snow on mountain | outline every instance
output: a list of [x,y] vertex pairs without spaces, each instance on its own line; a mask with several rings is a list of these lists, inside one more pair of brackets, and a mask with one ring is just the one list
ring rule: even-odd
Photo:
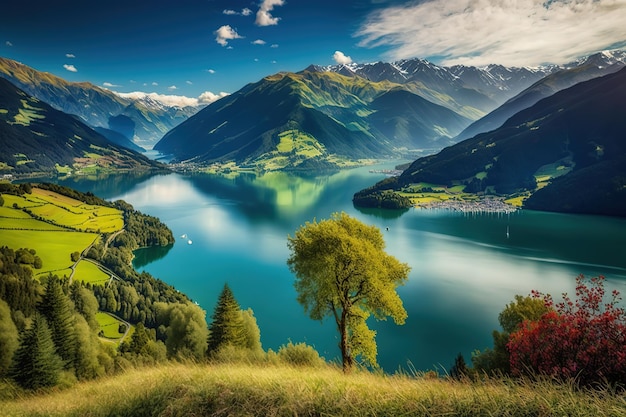
[[457,95],[471,91],[479,93],[481,97],[486,97],[490,101],[479,107],[481,111],[489,112],[543,78],[560,70],[586,65],[591,65],[599,68],[626,63],[626,51],[615,50],[605,51],[584,57],[565,65],[548,64],[536,67],[510,67],[494,64],[482,67],[478,67],[459,65],[449,67],[437,65],[421,58],[407,59],[389,63],[383,62],[368,63],[362,64],[355,63],[323,67],[315,66],[316,70],[332,71],[346,75],[359,76],[375,82],[386,80],[401,84],[418,83],[428,89],[445,92],[457,101]]

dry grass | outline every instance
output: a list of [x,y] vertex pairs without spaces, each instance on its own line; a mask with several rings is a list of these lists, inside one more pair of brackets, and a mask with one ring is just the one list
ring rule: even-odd
[[626,416],[626,401],[623,396],[604,391],[580,392],[571,387],[550,382],[524,382],[505,380],[492,380],[480,382],[464,382],[404,376],[382,376],[359,371],[345,377],[337,368],[296,368],[277,365],[263,366],[235,364],[209,365],[170,364],[161,367],[133,370],[118,376],[80,384],[68,389],[37,395],[29,395],[0,403],[0,410],[7,416],[196,416],[203,415],[226,416],[432,416]]

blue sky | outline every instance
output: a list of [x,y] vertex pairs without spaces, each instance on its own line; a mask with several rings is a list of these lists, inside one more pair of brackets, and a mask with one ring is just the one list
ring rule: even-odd
[[0,56],[14,59],[41,71],[47,71],[70,81],[87,81],[120,92],[139,91],[207,99],[223,92],[232,93],[250,82],[280,71],[300,71],[310,64],[329,65],[338,62],[373,62],[418,57],[446,65],[461,63],[472,65],[500,64],[517,66],[567,62],[579,56],[605,49],[623,48],[626,44],[626,0],[438,0],[418,1],[396,0],[229,0],[169,0],[49,1],[26,1],[0,6]]

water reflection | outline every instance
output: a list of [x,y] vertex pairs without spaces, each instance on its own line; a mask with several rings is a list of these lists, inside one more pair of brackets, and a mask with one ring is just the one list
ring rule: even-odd
[[365,215],[378,217],[382,219],[394,219],[398,218],[410,210],[408,209],[400,209],[392,210],[388,209],[370,208],[363,208],[355,206],[354,207],[357,211]]
[[351,201],[353,193],[360,190],[363,184],[369,184],[368,180],[374,182],[379,178],[362,169],[346,170],[324,175],[309,175],[297,173],[273,172],[258,175],[251,173],[244,173],[234,176],[204,175],[195,175],[183,178],[187,181],[191,182],[194,188],[202,192],[210,198],[216,197],[220,200],[233,202],[235,210],[240,210],[250,221],[273,222],[288,224],[294,219],[310,213],[310,217],[319,217],[320,208],[327,207],[324,213],[326,217],[347,201]]
[[173,246],[174,245],[169,245],[165,246],[151,248],[143,248],[135,251],[133,261],[132,260],[133,266],[137,269],[141,269],[149,264],[165,257],[169,253]]
[[103,174],[90,176],[86,177],[82,176],[61,176],[53,181],[59,184],[83,192],[91,192],[97,196],[104,199],[109,199],[121,190],[126,190],[137,186],[155,176],[167,175],[166,172],[158,174],[146,171],[144,172],[131,172],[123,174]]

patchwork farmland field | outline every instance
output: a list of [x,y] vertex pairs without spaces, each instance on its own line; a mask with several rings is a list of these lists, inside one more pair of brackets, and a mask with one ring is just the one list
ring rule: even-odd
[[[4,206],[0,207],[0,243],[13,249],[26,248],[34,249],[42,261],[43,267],[34,271],[36,277],[52,273],[61,277],[70,275],[74,263],[71,259],[71,254],[75,252],[81,253],[100,238],[100,233],[112,233],[123,229],[123,216],[120,210],[113,208],[87,204],[69,197],[51,191],[33,187],[32,193],[20,196],[3,194]],[[108,275],[92,264],[86,265],[80,262],[77,269],[79,279],[89,282],[106,282]]]

